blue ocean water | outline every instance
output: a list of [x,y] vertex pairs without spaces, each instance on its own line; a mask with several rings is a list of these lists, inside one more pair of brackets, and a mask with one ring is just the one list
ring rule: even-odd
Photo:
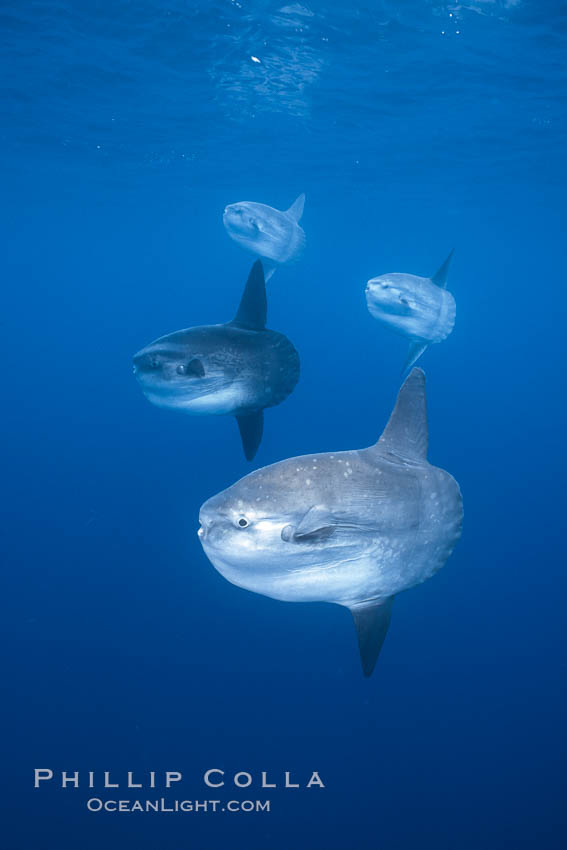
[[[4,778],[7,784],[2,846],[10,850],[122,848],[188,850],[465,850],[565,846],[565,526],[564,235],[567,5],[520,0],[295,3],[250,0],[206,2],[6,0],[0,10],[2,49],[2,382]],[[245,198],[285,209],[304,191],[307,248],[301,262],[278,270],[268,285],[268,325],[288,335],[301,355],[302,373],[297,389],[282,405],[267,411],[264,439],[252,468],[303,453],[368,446],[378,438],[393,406],[407,345],[368,315],[363,292],[367,279],[392,270],[430,276],[455,247],[449,282],[458,306],[453,335],[424,354],[430,422],[430,459],[460,481],[465,503],[464,535],[444,569],[433,580],[398,597],[384,648],[372,679],[362,677],[351,617],[336,605],[278,603],[227,584],[207,561],[196,534],[200,504],[249,471],[232,419],[181,416],[147,404],[132,375],[132,354],[157,336],[184,327],[231,319],[253,258],[228,239],[221,221],[225,205]],[[113,772],[183,771],[183,798],[210,799],[200,777],[207,768],[252,772],[256,784],[245,794],[228,787],[223,797],[266,799],[256,780],[264,770],[281,782],[287,770],[302,783],[317,769],[326,788],[270,791],[271,813],[123,814],[86,811],[87,787],[60,789],[60,771]],[[33,769],[53,769],[55,781],[34,790]]]

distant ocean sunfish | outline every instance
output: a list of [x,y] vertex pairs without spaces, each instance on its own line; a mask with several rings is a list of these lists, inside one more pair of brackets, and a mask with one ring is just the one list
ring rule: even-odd
[[421,369],[414,368],[399,392],[396,406],[379,441],[368,449],[294,457],[255,471],[203,504],[200,513],[199,537],[210,562],[230,583],[282,601],[326,601],[350,608],[356,625],[364,674],[371,675],[387,631],[394,595],[427,580],[445,564],[461,534],[462,502],[458,484],[447,472],[428,464],[425,377]]
[[262,438],[264,408],[279,404],[292,392],[298,380],[300,367],[298,354],[291,342],[282,334],[266,328],[267,302],[262,262],[258,260],[253,264],[235,319],[225,324],[189,328],[163,336],[134,355],[134,372],[144,394],[153,404],[194,414],[227,414],[236,416],[246,458],[253,460]]
[[368,309],[372,316],[388,325],[396,332],[410,338],[410,346],[404,369],[408,369],[412,366],[431,343],[437,343],[445,339],[452,331],[455,323],[456,307],[454,298],[446,288],[448,269],[453,252],[451,252],[439,270],[431,279],[403,273],[393,273],[380,276],[369,280],[366,287],[366,297]]
[[223,221],[226,231],[231,238],[248,250],[271,262],[266,271],[266,279],[269,279],[277,264],[289,263],[299,257],[305,245],[305,234],[299,223],[304,209],[305,195],[301,194],[287,211],[280,211],[263,204],[245,201],[229,205],[224,210]]

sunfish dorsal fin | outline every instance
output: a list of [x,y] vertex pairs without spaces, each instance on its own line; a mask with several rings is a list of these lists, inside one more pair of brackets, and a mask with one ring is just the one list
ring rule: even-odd
[[262,409],[248,414],[237,415],[236,418],[240,433],[244,453],[247,460],[250,461],[254,458],[261,442],[263,431],[264,415]]
[[253,265],[248,278],[237,313],[231,324],[250,330],[264,330],[267,317],[267,302],[263,267],[261,261],[257,260]]
[[298,223],[301,218],[303,213],[305,201],[305,194],[302,192],[286,212]]
[[427,460],[428,433],[425,382],[425,374],[420,368],[414,367],[400,389],[396,403],[387,425],[374,448],[380,451],[388,451],[411,460]]
[[434,284],[442,288],[446,288],[448,275],[448,271],[454,250],[453,248],[444,262],[435,274],[431,279]]
[[393,601],[394,597],[389,597],[377,603],[367,603],[350,607],[356,628],[363,672],[365,677],[369,677],[373,672],[387,633],[390,622]]

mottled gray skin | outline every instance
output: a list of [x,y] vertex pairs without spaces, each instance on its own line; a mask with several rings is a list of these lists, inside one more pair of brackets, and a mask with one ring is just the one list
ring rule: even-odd
[[305,243],[305,233],[298,223],[303,209],[303,196],[300,197],[288,211],[280,211],[264,204],[244,201],[226,206],[222,220],[229,236],[246,249],[277,264],[287,263],[297,259],[302,253]]
[[[172,408],[195,414],[238,414],[279,404],[291,393],[299,378],[299,359],[295,348],[285,336],[273,330],[250,330],[230,324],[203,326],[179,331],[163,336],[141,350],[134,356],[134,372],[143,392],[151,402],[161,407]],[[188,367],[197,360],[201,364],[204,375],[196,374]]]
[[427,432],[423,371],[414,368],[403,387],[389,424],[377,444],[367,449],[309,455],[286,460],[253,472],[205,503],[201,509],[199,534],[204,550],[215,568],[229,581],[241,587],[282,601],[327,601],[352,608],[381,605],[385,600],[426,580],[443,566],[461,533],[462,505],[458,484],[448,473],[429,464],[426,459]]
[[454,326],[456,310],[455,301],[451,293],[435,284],[431,279],[408,274],[391,273],[368,280],[366,288],[366,297],[368,309],[372,316],[388,325],[396,332],[407,337],[413,341],[419,341],[425,344],[437,343],[445,339],[451,332]]

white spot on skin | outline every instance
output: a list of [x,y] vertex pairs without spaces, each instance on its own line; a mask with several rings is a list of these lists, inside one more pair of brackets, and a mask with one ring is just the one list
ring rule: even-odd
[[310,486],[311,482],[311,479],[306,479],[306,485],[309,486]]

